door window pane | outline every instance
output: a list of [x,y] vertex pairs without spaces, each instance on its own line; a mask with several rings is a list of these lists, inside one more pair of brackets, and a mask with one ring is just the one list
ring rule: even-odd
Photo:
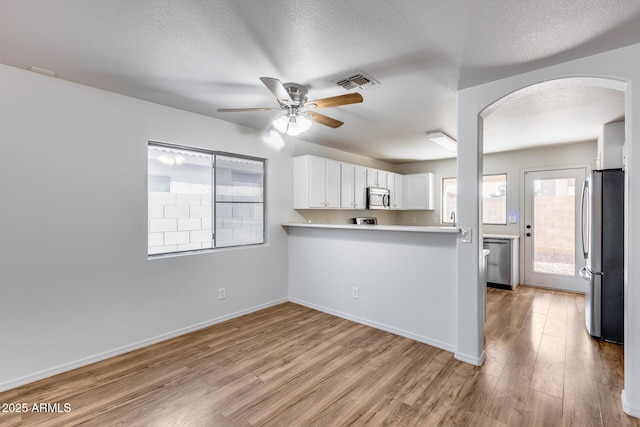
[[557,178],[533,180],[534,195],[533,200],[533,271],[537,273],[543,273],[561,275],[575,275],[575,182],[575,178]]

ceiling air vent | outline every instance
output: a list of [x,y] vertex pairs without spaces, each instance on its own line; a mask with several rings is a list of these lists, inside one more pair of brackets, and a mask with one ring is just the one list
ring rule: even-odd
[[355,89],[367,89],[371,87],[380,83],[362,71],[359,71],[333,81],[334,83],[348,91]]

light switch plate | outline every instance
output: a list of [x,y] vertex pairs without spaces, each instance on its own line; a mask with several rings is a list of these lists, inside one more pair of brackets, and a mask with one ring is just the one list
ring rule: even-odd
[[472,229],[466,228],[462,228],[461,231],[462,237],[461,239],[462,243],[472,243]]

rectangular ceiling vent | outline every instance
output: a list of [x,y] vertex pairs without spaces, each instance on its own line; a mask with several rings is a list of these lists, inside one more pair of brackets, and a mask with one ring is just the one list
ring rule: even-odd
[[334,83],[348,91],[355,89],[362,89],[364,90],[381,83],[361,71],[359,71],[333,81]]

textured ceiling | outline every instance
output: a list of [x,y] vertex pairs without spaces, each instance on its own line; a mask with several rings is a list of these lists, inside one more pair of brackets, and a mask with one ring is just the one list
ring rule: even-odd
[[[398,162],[448,157],[448,153],[425,138],[426,131],[441,130],[456,138],[458,89],[640,42],[640,3],[636,0],[583,0],[579,2],[563,0],[472,0],[450,1],[402,0],[352,0],[348,1],[254,0],[180,1],[160,0],[3,0],[0,4],[0,63],[27,69],[33,66],[55,71],[56,77],[266,130],[278,112],[244,113],[217,113],[218,108],[277,107],[274,97],[258,80],[263,75],[309,86],[309,99],[345,94],[331,81],[360,69],[382,83],[363,92],[364,103],[327,109],[321,112],[346,123],[336,130],[315,124],[301,139],[380,159]],[[618,90],[576,87],[545,90],[510,103],[489,118],[484,142],[487,153],[531,146],[596,139],[601,124],[624,117],[624,96]]]

